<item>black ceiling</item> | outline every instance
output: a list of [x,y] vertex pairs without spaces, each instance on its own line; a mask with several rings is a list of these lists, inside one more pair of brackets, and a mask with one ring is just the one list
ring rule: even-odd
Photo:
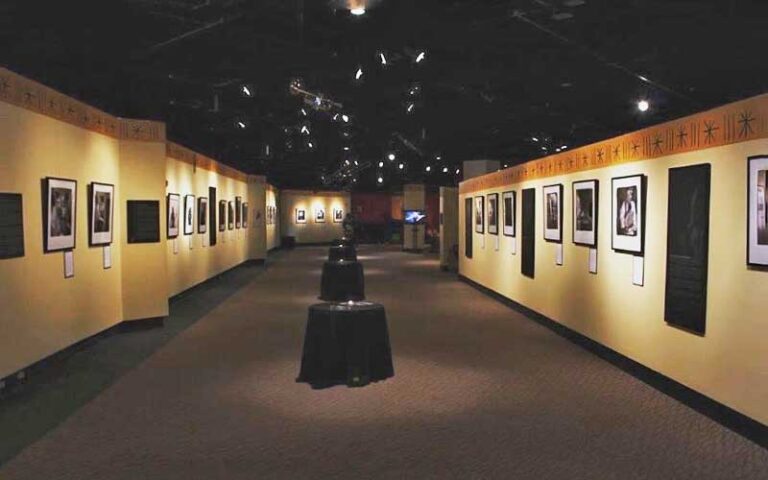
[[[366,15],[352,16],[342,0],[71,0],[66,2],[5,0],[0,5],[0,62],[11,69],[119,116],[165,120],[171,139],[250,173],[264,173],[281,187],[317,187],[323,184],[367,189],[396,187],[406,180],[452,185],[460,178],[454,172],[464,159],[498,159],[510,165],[549,153],[561,145],[577,146],[766,91],[768,68],[763,51],[768,42],[768,2],[701,0],[385,0],[369,1]],[[304,103],[304,96],[290,93],[289,83],[298,77],[307,91],[344,106],[325,112]],[[642,115],[635,106],[640,98],[648,98],[652,108]],[[389,151],[398,153],[394,163],[385,159]],[[361,82],[354,81],[357,68],[364,70]],[[421,50],[427,55],[420,63],[414,61]],[[414,84],[421,88],[415,96],[408,93]],[[382,67],[379,53],[384,53],[388,65]],[[342,113],[352,117],[348,125],[341,120]],[[381,188],[375,184],[379,174],[385,179]],[[251,98],[243,94],[243,84],[251,90]]]

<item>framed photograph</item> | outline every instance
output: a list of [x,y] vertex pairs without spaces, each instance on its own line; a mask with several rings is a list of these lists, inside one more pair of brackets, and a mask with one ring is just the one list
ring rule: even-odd
[[138,243],[160,243],[160,202],[155,200],[127,200],[127,241],[129,244]]
[[479,196],[475,198],[475,231],[478,233],[484,233],[484,196]]
[[172,239],[178,237],[179,233],[180,209],[180,198],[179,194],[174,194],[172,193],[167,195],[167,238]]
[[494,235],[498,235],[498,194],[489,194],[487,197],[488,207],[487,211],[488,215],[488,219],[487,223],[488,227],[488,233]]
[[315,209],[315,222],[318,223],[325,223],[325,209],[321,207]]
[[597,247],[598,206],[599,192],[599,180],[585,180],[572,183],[573,195],[573,242],[578,245],[587,246],[593,248]]
[[195,216],[194,215],[195,199],[195,195],[185,195],[184,200],[184,235],[190,235],[194,233]]
[[89,242],[90,246],[108,245],[113,242],[114,197],[115,185],[93,182],[89,185]]
[[22,194],[16,193],[0,193],[0,259],[7,259],[21,257],[25,256],[24,243],[23,202]]
[[306,215],[306,210],[304,209],[296,209],[296,223],[299,224],[303,224],[307,222]]
[[768,266],[768,155],[762,155],[748,158],[748,227],[747,264],[755,266]]
[[197,229],[198,233],[203,234],[207,232],[208,214],[208,198],[204,197],[199,197],[197,201]]
[[219,200],[218,219],[218,231],[226,231],[227,208],[227,204],[226,200]]
[[341,209],[334,208],[333,211],[333,222],[335,223],[339,223],[343,222],[343,210]]
[[229,230],[233,230],[235,226],[235,217],[234,202],[232,201],[228,201],[227,206],[227,225]]
[[241,228],[242,224],[242,198],[240,197],[236,197],[235,202],[235,225],[237,229]]
[[75,245],[77,182],[73,180],[49,177],[44,180],[44,206],[43,210],[44,232],[44,253],[74,249]]
[[544,239],[551,242],[562,243],[563,204],[563,184],[543,186],[544,214]]
[[516,191],[511,191],[502,193],[503,209],[503,216],[504,220],[503,229],[503,234],[506,236],[516,237]]
[[642,174],[631,176],[612,178],[612,201],[612,248],[617,251],[642,255],[644,247],[644,214],[645,178]]
[[242,204],[242,228],[247,228],[248,226],[248,203],[246,202]]

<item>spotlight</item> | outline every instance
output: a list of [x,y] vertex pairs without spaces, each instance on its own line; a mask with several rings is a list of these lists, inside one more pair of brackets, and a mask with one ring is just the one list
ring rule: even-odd
[[314,146],[312,142],[308,142],[308,144],[307,144],[310,149],[314,148]]
[[346,146],[344,147],[343,148],[344,151],[349,151],[350,149],[350,147]]
[[240,129],[244,129],[246,128],[246,124],[243,122],[238,120],[237,125]]
[[441,161],[442,157],[438,155],[437,157],[436,155],[436,160],[439,161]]
[[346,123],[350,122],[349,121],[349,117],[345,114],[342,115],[342,120]]
[[504,164],[503,168],[508,168],[508,164]]
[[398,166],[398,167],[401,171],[404,167],[404,164],[402,163],[401,162]]
[[337,112],[335,115],[334,113],[333,120],[334,121],[338,121],[339,114]]
[[307,116],[307,113],[305,109],[303,108],[302,107],[301,112],[303,116]]
[[345,163],[345,165],[350,165],[350,161],[348,160],[346,160]]
[[378,165],[379,168],[382,168],[384,166],[384,162],[382,161],[380,161]]
[[444,167],[443,169],[443,173],[448,173],[448,167]]
[[532,137],[531,139],[535,142],[539,142],[539,139],[536,137]]
[[355,160],[354,163],[355,166],[358,166],[359,165],[357,160]]
[[377,180],[378,183],[381,184],[383,183],[383,177],[379,176]]
[[387,65],[387,61],[385,56],[384,53],[379,53],[379,56],[381,60],[381,64],[385,66]]
[[456,175],[459,175],[460,174],[460,170],[458,167],[455,172]]
[[427,165],[425,168],[426,173],[427,172],[430,172],[431,170],[431,166]]
[[360,79],[363,75],[363,73],[362,68],[359,68],[356,73],[355,78],[356,80],[360,80]]
[[419,63],[425,59],[425,52],[423,51],[419,53],[415,61],[417,63]]
[[363,15],[367,12],[366,11],[364,7],[355,7],[350,10],[350,12],[352,15],[359,16]]
[[637,107],[640,112],[645,112],[649,110],[650,105],[648,101],[646,100],[641,100],[637,102]]
[[241,89],[242,93],[246,96],[251,98],[252,94],[248,86],[247,85],[243,85]]
[[309,135],[310,133],[310,132],[307,126],[305,125],[304,124],[301,128],[301,133],[304,134]]
[[410,113],[412,112],[415,106],[415,104],[414,103],[410,103],[407,108],[407,112]]
[[560,147],[562,151],[563,150],[564,150],[568,148],[567,145],[563,145]]
[[396,155],[393,153],[389,153],[388,158],[390,161],[394,161],[396,159]]

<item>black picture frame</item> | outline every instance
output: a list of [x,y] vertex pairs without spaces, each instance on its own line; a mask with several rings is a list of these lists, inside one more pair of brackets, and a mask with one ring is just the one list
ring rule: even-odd
[[198,197],[197,202],[197,230],[198,234],[203,234],[207,233],[208,225],[209,224],[208,217],[209,216],[208,199],[207,197]]
[[484,196],[475,196],[474,199],[474,218],[475,232],[480,234],[484,234],[485,210],[484,200]]
[[[620,253],[627,253],[639,256],[644,256],[646,215],[647,176],[640,174],[615,177],[611,178],[611,249]],[[636,225],[640,228],[636,239],[631,242],[625,242],[619,243],[617,237],[620,236],[617,232],[617,220],[619,213],[618,207],[616,199],[618,192],[617,188],[629,188],[636,187],[640,192],[636,194],[638,198],[636,210],[640,211],[635,215],[641,217],[635,220]]]
[[[42,228],[44,253],[72,250],[76,249],[77,213],[77,180],[54,177],[47,177],[42,180],[43,230]],[[53,199],[52,189],[69,190],[69,196],[70,204],[65,206],[71,212],[59,212],[56,223],[64,223],[54,227],[50,213],[53,208],[51,201],[57,201],[63,197],[57,193],[57,199]],[[66,234],[59,234],[63,230]],[[68,201],[64,198],[63,202]]]
[[208,220],[209,226],[208,230],[209,240],[209,245],[212,247],[217,245],[217,218],[218,220],[217,211],[218,206],[217,197],[217,188],[215,187],[209,186],[208,191],[208,204],[209,216]]
[[[114,239],[114,215],[115,193],[115,186],[112,184],[96,182],[92,182],[88,187],[88,228],[89,246],[93,247],[100,246],[104,246],[112,244]],[[99,194],[105,194],[108,198],[108,204],[104,206],[103,197]],[[103,230],[105,223],[107,226],[107,231]]]
[[469,259],[473,259],[473,241],[474,223],[473,208],[474,198],[470,196],[465,198],[464,206],[465,214],[464,220],[465,240],[465,257]]
[[499,197],[498,193],[487,194],[487,201],[488,205],[487,214],[487,223],[488,225],[487,230],[490,235],[498,235],[499,231]]
[[0,193],[0,259],[20,258],[25,256],[23,210],[23,195],[19,193]]
[[228,230],[234,230],[235,226],[235,216],[234,201],[227,201],[227,224]]
[[179,236],[180,229],[179,225],[180,217],[180,195],[175,193],[170,193],[167,195],[166,208],[167,236],[168,239],[173,239]]
[[184,235],[190,235],[194,234],[195,228],[195,195],[189,194],[184,196],[184,208],[183,231]]
[[[589,179],[585,180],[575,181],[572,184],[572,240],[575,245],[597,248],[598,244],[599,220],[599,180],[595,179]],[[578,198],[577,190],[589,190],[589,186],[593,192],[591,200],[592,203],[591,208],[591,227],[590,234],[593,238],[589,239],[589,235],[579,235],[577,228],[580,221],[579,216],[582,199]]]
[[516,229],[517,217],[516,213],[517,201],[516,191],[507,191],[502,193],[502,217],[504,221],[502,227],[504,237],[505,236],[515,238],[517,233]]
[[[543,227],[544,239],[548,242],[561,244],[563,240],[563,224],[564,202],[564,188],[562,184],[544,185],[542,189],[544,221]],[[551,204],[553,198],[556,198],[557,202],[553,209]],[[557,215],[554,219],[555,226],[551,227],[552,221],[551,215]]]
[[219,200],[218,221],[218,231],[222,232],[226,231],[227,217],[227,200]]
[[240,229],[242,225],[242,198],[238,196],[235,199],[235,228]]
[[761,269],[768,267],[768,155],[763,155],[748,156],[747,167],[747,206],[746,210],[748,218],[746,224],[746,264],[750,267]]
[[131,244],[152,243],[160,243],[160,201],[156,200],[127,200],[127,243]]
[[248,202],[243,202],[242,207],[242,228],[244,229],[248,228]]

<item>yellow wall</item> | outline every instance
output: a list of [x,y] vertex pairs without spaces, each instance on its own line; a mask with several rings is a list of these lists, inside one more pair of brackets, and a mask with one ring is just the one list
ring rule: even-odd
[[[281,242],[280,235],[280,226],[281,222],[280,209],[278,205],[279,191],[271,185],[267,185],[265,197],[266,205],[268,207],[274,207],[278,208],[277,215],[274,220],[274,223],[266,225],[266,247],[267,251],[271,250],[280,246]],[[266,223],[266,207],[264,212]]]
[[[249,259],[249,244],[257,242],[257,231],[253,222],[253,203],[249,203],[249,221],[247,229],[237,228],[217,233],[217,245],[203,247],[203,237],[209,234],[198,234],[195,220],[195,233],[186,236],[183,231],[183,223],[180,224],[179,235],[175,240],[178,252],[174,254],[174,240],[168,238],[166,248],[168,276],[168,296],[173,296],[190,288]],[[235,196],[241,197],[243,202],[251,200],[247,182],[221,175],[213,171],[195,167],[188,162],[168,157],[166,161],[166,170],[165,177],[167,181],[166,193],[176,193],[180,195],[180,211],[183,212],[185,195],[195,195],[195,203],[199,197],[208,197],[208,187],[217,187],[217,202],[222,200],[235,202]],[[218,225],[209,224],[208,228],[218,228]],[[163,229],[163,237],[168,236]]]
[[[123,234],[123,218],[120,208],[114,209],[115,245],[112,250],[113,264],[112,269],[103,269],[102,248],[88,247],[87,216],[87,185],[93,181],[115,184],[118,203],[123,197],[120,184],[119,151],[118,140],[71,125],[0,101],[0,192],[23,193],[25,257],[0,260],[0,377],[8,375],[69,345],[118,323],[122,317],[120,239]],[[64,279],[63,252],[43,254],[41,179],[47,176],[59,177],[77,180],[76,232],[76,247],[74,251],[75,278]]]
[[[485,286],[763,423],[768,424],[768,352],[764,333],[768,328],[765,300],[768,296],[768,272],[748,269],[745,263],[746,227],[746,174],[747,156],[768,153],[768,140],[761,139],[652,159],[487,188],[472,192],[462,191],[459,204],[460,273]],[[712,172],[707,319],[706,336],[700,337],[667,325],[664,320],[668,168],[711,162]],[[520,244],[517,255],[511,254],[509,237],[500,236],[500,250],[494,251],[494,236],[486,234],[485,248],[481,248],[480,234],[474,233],[474,258],[464,257],[464,197],[503,192],[512,189],[518,192],[517,229],[520,240],[522,188],[536,188],[536,251],[535,280],[520,274]],[[611,177],[645,173],[648,178],[645,271],[645,286],[633,286],[632,281],[632,256],[611,250]],[[572,244],[572,181],[596,178],[600,181],[598,275],[588,274],[588,249]],[[542,186],[561,182],[564,187],[564,266],[555,266],[555,244],[543,240]]]
[[[295,236],[297,244],[308,243],[324,243],[343,237],[343,227],[341,222],[335,224],[332,217],[334,208],[341,208],[345,214],[350,211],[350,194],[345,192],[316,192],[289,190],[282,190],[280,194],[280,209],[279,216],[282,222],[281,227],[282,234],[286,236]],[[303,224],[296,224],[296,209],[306,209],[307,221]],[[322,223],[315,223],[315,210],[319,208],[325,208],[326,221]]]

